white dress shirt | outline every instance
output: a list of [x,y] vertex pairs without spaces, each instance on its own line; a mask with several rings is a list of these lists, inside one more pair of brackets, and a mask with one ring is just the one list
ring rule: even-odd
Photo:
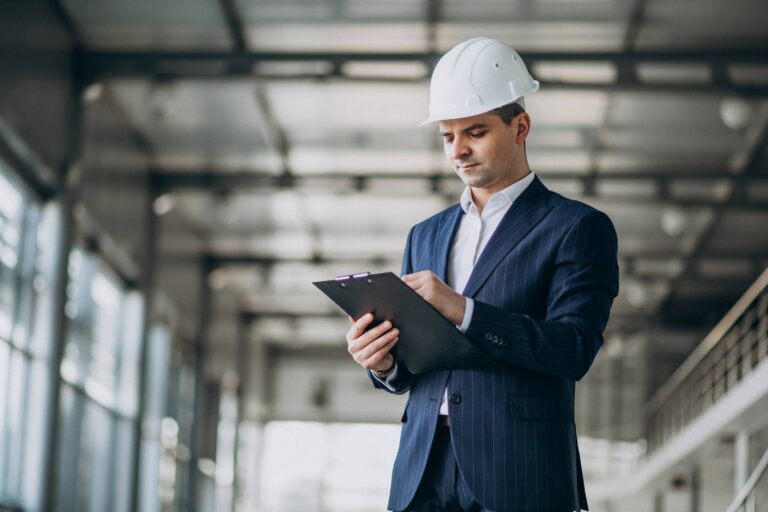
[[[473,270],[476,263],[502,219],[514,202],[530,184],[536,176],[531,172],[525,177],[491,196],[480,213],[473,200],[469,186],[465,188],[460,199],[460,205],[464,212],[451,246],[447,276],[447,283],[455,292],[462,293]],[[464,318],[460,328],[465,333],[472,319],[474,300],[467,298]],[[439,411],[439,415],[448,415],[448,393],[446,388]]]
[[[458,293],[462,293],[477,261],[502,219],[514,202],[525,190],[535,178],[534,172],[530,172],[525,177],[491,196],[480,214],[473,200],[470,188],[465,188],[460,199],[460,206],[464,212],[450,249],[446,284]],[[467,297],[464,317],[460,329],[465,333],[471,322],[475,302]],[[440,408],[439,415],[448,415],[448,393],[446,388]],[[394,389],[388,381],[394,380],[397,370],[397,364],[386,380],[378,379],[388,387]]]

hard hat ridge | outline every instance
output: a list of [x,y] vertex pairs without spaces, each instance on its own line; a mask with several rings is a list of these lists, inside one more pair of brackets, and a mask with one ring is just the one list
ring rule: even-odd
[[429,116],[420,126],[440,120],[460,118],[480,114],[509,103],[517,102],[524,106],[523,96],[537,90],[540,84],[531,77],[521,58],[512,48],[497,40],[484,37],[476,37],[460,43],[447,52],[437,63],[430,82],[430,93]]

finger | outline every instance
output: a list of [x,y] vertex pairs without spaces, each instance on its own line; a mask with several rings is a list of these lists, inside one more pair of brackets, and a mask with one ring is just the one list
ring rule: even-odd
[[425,277],[432,273],[431,271],[427,270],[425,271],[420,271],[409,274],[407,274],[401,277],[402,280],[407,282],[410,281],[417,280]]
[[419,294],[423,296],[425,292],[428,288],[427,283],[422,280],[417,280],[406,283],[411,289],[415,291]]
[[417,277],[410,276],[410,278],[406,280],[407,279],[403,279],[403,282],[409,286],[410,288],[415,289],[420,286],[421,281],[422,282],[421,278]]
[[404,282],[409,283],[424,281],[426,279],[428,279],[431,272],[429,271],[422,271],[418,272],[404,276],[401,278]]
[[354,356],[358,352],[374,340],[392,328],[391,322],[386,321],[363,333],[357,332],[352,332],[356,329],[353,326],[347,334],[348,352]]
[[388,332],[394,327],[391,321],[385,321],[377,326],[365,332],[361,339],[364,339],[366,345],[369,344],[378,338],[382,336]]
[[359,364],[363,367],[367,369],[373,369],[379,367],[382,363],[387,357],[393,347],[399,339],[399,337],[391,341],[386,345],[376,352],[370,357],[368,359],[362,360]]
[[394,328],[384,334],[367,345],[367,346],[360,350],[357,356],[360,360],[365,360],[369,358],[374,354],[387,345],[394,339],[399,336],[399,329]]
[[382,347],[368,358],[361,363],[362,366],[369,369],[374,367],[380,363],[386,356],[390,352],[392,348],[399,340],[399,336],[391,340]]
[[383,335],[393,327],[390,321],[386,321],[381,324],[373,328],[354,339],[350,340],[349,352],[353,354],[364,348],[378,338]]
[[350,323],[350,324],[354,325],[355,321],[351,316],[349,316],[347,317]]
[[352,339],[358,338],[364,331],[366,326],[373,321],[373,316],[371,313],[367,313],[367,314],[358,319],[353,325],[349,332],[352,338],[347,340],[349,341]]

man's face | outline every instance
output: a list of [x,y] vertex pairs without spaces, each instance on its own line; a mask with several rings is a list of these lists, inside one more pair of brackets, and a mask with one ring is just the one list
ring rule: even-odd
[[439,126],[445,153],[453,169],[466,185],[474,188],[495,189],[498,184],[505,183],[514,172],[516,156],[522,151],[517,144],[517,135],[520,116],[516,117],[508,127],[496,114],[486,113],[459,119],[440,121]]

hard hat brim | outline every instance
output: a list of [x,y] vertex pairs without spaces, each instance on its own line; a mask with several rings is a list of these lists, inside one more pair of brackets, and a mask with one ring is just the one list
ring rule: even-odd
[[[476,115],[484,114],[509,103],[519,103],[525,110],[525,100],[523,95],[515,100],[490,107],[491,108],[486,107],[479,111],[474,112],[470,111],[459,112],[430,115],[416,126],[420,127],[437,122],[452,119],[459,119]],[[534,86],[532,90],[525,92],[528,94],[539,89],[539,82],[534,80]]]

